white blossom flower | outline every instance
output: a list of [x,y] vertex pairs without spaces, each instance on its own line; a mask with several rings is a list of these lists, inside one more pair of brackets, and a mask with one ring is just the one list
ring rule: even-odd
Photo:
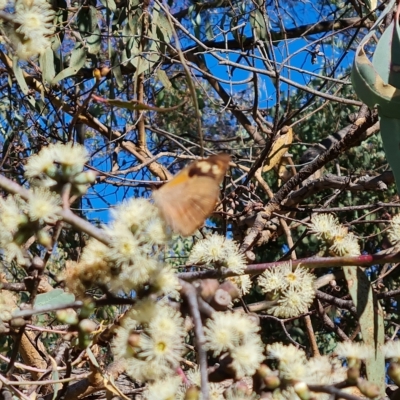
[[298,348],[291,344],[285,345],[279,342],[274,343],[266,346],[266,350],[267,352],[268,358],[275,359],[281,362],[290,363],[296,359],[300,359],[305,362],[306,358],[306,354],[303,350]]
[[282,292],[278,300],[275,301],[278,303],[270,307],[267,311],[273,315],[284,318],[288,318],[298,316],[306,312],[311,304],[315,296],[315,292],[312,288],[307,288],[304,290],[292,287]]
[[243,296],[250,292],[250,290],[252,286],[252,282],[248,274],[244,275],[242,275],[230,277],[225,278],[233,283],[234,283],[239,290],[240,294],[240,296]]
[[258,283],[262,290],[267,295],[270,300],[274,300],[275,303],[269,307],[267,311],[273,315],[285,318],[297,316],[307,311],[308,306],[311,304],[315,296],[314,282],[315,278],[308,270],[300,266],[293,270],[291,263],[285,263],[266,270],[258,279]]
[[10,262],[15,259],[18,264],[22,266],[23,266],[27,265],[29,261],[26,257],[26,253],[19,244],[18,244],[14,242],[9,242],[5,247],[4,253],[5,255],[5,259],[9,262]]
[[307,374],[303,377],[303,381],[308,384],[322,385],[326,385],[341,382],[346,380],[347,378],[346,368],[343,367],[341,362],[336,358],[332,358],[328,356],[317,356],[309,359],[307,363]]
[[356,343],[348,341],[339,343],[335,349],[335,353],[340,357],[349,359],[349,358],[361,360],[364,360],[373,356],[373,352],[372,348],[368,346],[363,343]]
[[207,342],[206,344],[206,348],[213,351],[215,356],[227,350],[232,350],[236,347],[245,343],[250,340],[253,340],[260,328],[251,320],[241,313],[229,313],[215,312],[210,319],[208,319],[204,330]]
[[84,165],[88,160],[88,153],[85,147],[81,145],[69,142],[65,144],[60,143],[52,144],[44,148],[36,155],[31,156],[28,160],[25,166],[25,176],[31,181],[39,180],[44,182],[47,186],[51,186],[52,182],[56,183],[56,179],[62,178],[65,181],[69,180],[83,171]]
[[50,40],[48,36],[54,33],[55,29],[53,25],[53,20],[55,14],[51,7],[50,3],[43,0],[17,0],[15,4],[14,24],[6,27],[7,37],[13,45],[18,57],[26,60],[32,57],[43,53],[51,44]]
[[[26,40],[35,40],[54,33],[53,21],[54,15],[54,11],[50,8],[50,4],[45,2],[40,3],[38,2],[33,2],[33,7],[27,7],[22,3],[27,3],[24,1],[17,0],[14,23],[20,25],[16,30],[17,34],[23,35]],[[41,5],[35,5],[39,3]]]
[[179,279],[172,269],[167,266],[161,265],[157,270],[150,274],[149,280],[149,284],[153,293],[162,294],[171,298],[178,299],[180,296],[179,291],[181,287],[179,283]]
[[0,198],[0,222],[2,227],[2,231],[5,231],[9,233],[13,233],[16,232],[20,224],[24,222],[27,222],[27,218],[22,214],[21,209],[14,196],[8,196],[6,199]]
[[255,393],[248,390],[242,390],[241,388],[237,388],[237,387],[232,386],[226,390],[225,395],[225,399],[228,400],[257,400],[261,397]]
[[335,237],[332,245],[329,250],[336,255],[343,256],[347,255],[350,256],[355,256],[360,255],[360,247],[356,238],[353,233],[349,233],[344,236],[339,236]]
[[148,298],[137,303],[131,310],[126,313],[121,322],[121,326],[115,330],[117,334],[112,343],[112,350],[115,357],[126,359],[127,373],[133,379],[140,381],[160,379],[172,374],[179,363],[185,344],[183,339],[186,334],[180,313],[163,303],[155,303],[153,299]]
[[264,271],[257,281],[259,285],[264,293],[277,292],[285,288],[285,282],[284,277],[288,272],[292,270],[290,263],[285,263],[280,265],[270,268]]
[[230,354],[233,360],[231,364],[233,368],[236,372],[236,377],[241,378],[245,376],[252,376],[256,371],[265,357],[263,354],[263,343],[258,335],[253,335],[251,339],[248,339],[242,344],[233,348],[230,352]]
[[30,198],[24,207],[29,216],[30,220],[35,221],[37,220],[42,223],[53,223],[61,218],[58,214],[62,210],[61,205],[62,201],[59,195],[53,192],[51,192],[46,188],[34,188],[31,192]]
[[114,218],[112,224],[115,230],[126,229],[130,230],[134,236],[140,237],[141,242],[146,242],[152,245],[161,245],[166,244],[168,237],[164,220],[160,216],[158,208],[152,204],[147,199],[141,198],[133,198],[123,202],[117,207],[111,210],[111,216]]
[[394,341],[392,340],[387,342],[382,346],[382,350],[385,356],[385,358],[390,359],[394,358],[396,359],[400,359],[400,340],[399,340]]
[[246,266],[245,256],[239,252],[239,248],[235,242],[222,236],[217,234],[213,234],[197,242],[192,248],[187,264],[216,264],[216,266],[223,266],[230,269],[238,274],[242,274]]
[[180,376],[171,376],[164,379],[159,380],[149,384],[143,394],[145,400],[171,400],[176,399],[178,393],[182,385],[182,380]]
[[311,219],[311,230],[319,237],[325,240],[329,241],[333,240],[339,226],[338,219],[331,214],[314,214]]

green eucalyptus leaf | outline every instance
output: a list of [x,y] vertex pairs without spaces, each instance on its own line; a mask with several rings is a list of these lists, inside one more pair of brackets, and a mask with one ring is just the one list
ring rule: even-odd
[[71,53],[70,65],[58,74],[57,74],[52,83],[54,84],[65,78],[75,75],[84,65],[86,61],[86,49],[82,47],[79,47],[74,49]]
[[101,33],[100,29],[97,25],[95,29],[93,32],[93,34],[86,38],[86,40],[88,48],[88,53],[90,54],[94,54],[94,55],[99,53],[101,49]]
[[368,346],[374,350],[374,356],[366,359],[365,363],[366,367],[368,381],[375,384],[380,388],[382,397],[385,393],[385,360],[381,348],[384,343],[384,313],[375,295],[370,282],[364,272],[360,267],[343,267],[343,269],[348,286],[349,292],[356,308],[362,336],[363,342]]
[[168,19],[164,14],[160,13],[159,12],[158,19],[157,30],[158,34],[157,36],[158,38],[166,43],[170,43],[173,36],[173,30]]
[[99,20],[98,16],[98,12],[95,6],[89,6],[89,14],[90,24],[89,28],[90,28],[88,33],[90,33],[94,31],[98,25],[98,20]]
[[168,91],[172,89],[172,85],[165,71],[161,69],[158,69],[156,73],[157,77],[164,87]]
[[365,3],[367,7],[370,11],[375,10],[377,7],[377,0],[365,0]]
[[255,40],[259,40],[266,41],[267,39],[267,31],[266,20],[264,17],[262,12],[258,9],[253,11],[250,14],[250,23],[253,29]]
[[51,84],[56,74],[54,64],[54,55],[53,51],[51,47],[48,47],[43,54],[42,53],[39,59],[40,67],[42,71],[42,74],[44,81]]
[[13,71],[18,84],[22,92],[26,95],[28,95],[29,91],[29,89],[24,77],[23,72],[18,62],[18,58],[15,56],[13,59]]
[[[400,119],[387,117],[383,114],[380,118],[380,128],[383,145],[385,151],[386,157],[393,172],[395,179],[398,192],[400,193]],[[381,107],[378,107],[378,111],[381,116]]]
[[42,307],[50,305],[59,306],[57,305],[69,304],[75,301],[75,297],[73,294],[64,292],[62,289],[58,288],[42,294],[37,295],[34,303],[34,307]]
[[[392,30],[391,50],[389,54],[391,55],[390,65],[390,69],[388,82],[392,85],[399,89],[400,89],[400,33],[399,24],[393,20],[389,27],[384,32]],[[379,39],[378,46],[381,41],[383,36],[383,34],[380,40]]]
[[109,49],[111,56],[111,60],[112,72],[115,78],[118,88],[122,88],[124,85],[124,83],[120,65],[121,65],[118,52],[111,46],[110,51]]
[[52,400],[56,400],[58,396],[58,392],[62,389],[62,384],[59,382],[57,382],[60,378],[58,371],[58,366],[55,360],[55,359],[50,356],[49,357],[51,364],[51,379],[57,383],[52,384],[53,389],[53,393]]
[[83,35],[86,35],[87,33],[91,32],[92,28],[92,22],[91,15],[88,9],[86,7],[80,9],[77,15],[76,21],[79,32]]

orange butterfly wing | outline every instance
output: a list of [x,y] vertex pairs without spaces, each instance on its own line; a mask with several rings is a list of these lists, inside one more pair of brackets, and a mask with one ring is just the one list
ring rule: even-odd
[[181,171],[169,182],[164,185],[159,189],[153,192],[153,198],[161,213],[169,226],[176,232],[184,236],[188,236],[194,233],[204,222],[213,211],[219,195],[219,186],[222,181],[227,169],[229,165],[230,155],[222,153],[210,157],[204,160],[195,161]]

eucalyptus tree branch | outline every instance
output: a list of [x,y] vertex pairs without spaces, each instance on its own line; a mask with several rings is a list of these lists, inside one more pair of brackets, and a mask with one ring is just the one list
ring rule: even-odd
[[188,303],[190,309],[190,313],[193,319],[194,324],[194,328],[196,339],[196,345],[198,353],[199,363],[200,367],[201,385],[201,391],[203,399],[209,399],[209,389],[207,367],[208,369],[207,359],[207,355],[206,351],[204,347],[206,340],[204,334],[200,311],[198,302],[196,289],[190,283],[180,280],[180,284],[182,288],[181,293],[186,299]]
[[[394,183],[394,177],[392,171],[387,171],[377,176],[363,176],[359,177],[343,176],[339,176],[328,173],[317,179],[308,181],[299,189],[291,192],[283,203],[282,209],[293,206],[300,203],[305,199],[320,191],[328,189],[337,189],[355,192],[360,191],[383,191],[387,190],[387,185]],[[307,210],[311,212],[318,211],[328,211],[320,208],[310,208],[302,207],[297,210]],[[367,206],[354,206],[358,209],[365,209]],[[330,211],[343,211],[343,208],[339,207],[336,209]],[[384,206],[383,202],[380,206]],[[370,209],[371,205],[367,205]]]
[[[331,257],[314,257],[299,259],[291,261],[293,268],[300,266],[307,269],[322,268],[326,269],[334,267],[351,266],[369,266],[377,264],[394,263],[400,262],[400,251],[388,254],[363,255],[355,256]],[[253,275],[260,274],[265,271],[287,263],[287,261],[279,261],[274,262],[255,264],[249,264],[242,274],[236,273],[229,269],[223,270],[210,270],[189,272],[185,272],[177,274],[179,278],[188,282],[198,279],[215,278],[215,279],[236,276],[246,274]]]

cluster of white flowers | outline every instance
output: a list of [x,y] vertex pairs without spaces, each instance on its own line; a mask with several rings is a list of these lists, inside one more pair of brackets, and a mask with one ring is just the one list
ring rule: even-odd
[[207,320],[205,329],[206,341],[206,349],[213,351],[214,357],[223,353],[228,352],[232,359],[231,366],[236,373],[236,377],[241,378],[245,376],[252,376],[257,370],[264,358],[263,351],[263,344],[258,333],[260,329],[254,322],[244,314],[239,313],[219,312],[215,312],[211,318]]
[[[338,359],[327,356],[320,356],[307,359],[305,352],[301,349],[299,349],[293,345],[286,346],[281,343],[276,343],[266,346],[266,350],[268,358],[277,360],[277,370],[268,372],[272,376],[278,377],[283,384],[284,389],[279,388],[273,391],[272,399],[301,399],[297,394],[301,382],[307,385],[326,385],[338,383],[346,380],[347,376],[346,370]],[[324,400],[330,398],[329,394],[318,393],[318,399]]]
[[[239,250],[237,244],[233,241],[219,234],[213,234],[197,242],[191,250],[187,264],[204,265],[212,266],[216,268],[227,268],[238,274],[242,274],[246,266],[246,260],[244,255]],[[241,275],[233,277],[227,278],[237,286],[242,296],[250,291],[251,285],[251,281],[248,275]]]
[[[53,22],[55,13],[50,3],[45,0],[15,0],[15,10],[12,15],[13,19],[13,23],[8,23],[6,27],[7,36],[14,48],[19,58],[25,60],[42,53],[51,45],[50,36],[54,33],[55,29]],[[0,5],[3,9],[10,3],[5,0],[2,0]]]
[[332,254],[338,256],[355,256],[360,255],[360,248],[356,237],[351,233],[349,233],[347,228],[340,224],[337,219],[330,214],[314,214],[311,219],[311,229],[314,233],[328,244],[331,245],[329,249]]
[[239,274],[243,272],[246,266],[245,258],[243,254],[239,252],[237,244],[233,241],[217,234],[213,234],[198,242],[193,246],[187,264],[212,264],[216,267],[225,267],[230,269],[234,272]]
[[89,157],[87,150],[84,146],[74,143],[69,142],[65,144],[60,143],[52,144],[41,149],[39,153],[30,157],[25,166],[25,177],[30,181],[31,185],[45,187],[50,187],[58,192],[67,183],[72,184],[71,194],[76,194],[81,195],[87,192],[87,184],[94,182],[96,176],[94,172],[90,171],[83,171],[84,166]]
[[[168,378],[159,380],[149,384],[143,394],[145,400],[173,400],[202,399],[200,391],[200,372],[198,368],[195,368],[186,372],[188,384],[184,384],[182,378],[179,376],[168,377]],[[227,390],[224,384],[211,382],[213,383],[209,383],[209,400],[256,400],[260,398],[257,394],[253,392],[247,387],[242,387],[239,385],[231,385]]]
[[315,296],[315,292],[314,285],[315,277],[305,269],[300,266],[293,270],[291,263],[285,263],[266,270],[258,279],[258,283],[261,289],[266,295],[268,300],[274,301],[272,305],[268,308],[267,312],[276,316],[286,318],[298,316],[307,311]]
[[186,333],[184,326],[184,321],[180,313],[172,308],[166,303],[153,301],[155,300],[149,297],[140,301],[129,311],[125,315],[120,322],[120,326],[116,331],[116,335],[112,343],[112,352],[117,359],[124,359],[126,364],[126,370],[130,377],[138,381],[151,381],[173,376],[180,360],[184,347],[184,340]]
[[43,229],[47,223],[54,223],[60,218],[59,213],[61,210],[61,198],[57,193],[51,192],[45,188],[33,188],[30,192],[29,198],[25,201],[18,196],[9,196],[5,199],[0,198],[0,223],[3,228],[0,232],[0,246],[4,251],[5,259],[10,262],[15,259],[19,265],[28,265],[31,257],[27,251],[23,247],[24,243],[32,236],[35,236],[39,243],[47,247],[51,247],[52,243],[51,238],[47,231]]
[[0,199],[0,222],[3,228],[0,234],[0,245],[3,249],[6,260],[10,261],[15,259],[21,265],[28,265],[30,261],[30,255],[23,246],[30,237],[35,236],[39,244],[50,248],[52,244],[52,239],[45,227],[48,224],[55,224],[60,218],[60,213],[62,209],[61,191],[66,183],[71,184],[70,195],[80,195],[86,192],[87,184],[94,181],[95,175],[91,172],[83,172],[84,165],[88,158],[87,150],[82,146],[69,144],[56,144],[43,148],[38,154],[29,158],[25,166],[25,176],[31,184],[28,197],[23,199],[19,196],[10,196]]
[[372,348],[363,343],[353,342],[347,341],[349,342],[343,342],[339,343],[335,349],[335,352],[339,357],[348,359],[364,360],[373,356],[373,352]]
[[112,211],[113,220],[103,228],[110,238],[109,246],[105,245],[92,238],[84,249],[79,264],[71,263],[67,269],[66,274],[67,285],[73,292],[82,294],[90,286],[105,285],[113,292],[124,291],[127,295],[133,290],[141,289],[144,285],[148,285],[148,291],[159,295],[163,294],[172,297],[179,297],[179,283],[176,275],[172,269],[164,264],[161,259],[161,250],[166,244],[168,240],[165,224],[156,207],[147,200],[140,198],[133,198],[124,202]]

